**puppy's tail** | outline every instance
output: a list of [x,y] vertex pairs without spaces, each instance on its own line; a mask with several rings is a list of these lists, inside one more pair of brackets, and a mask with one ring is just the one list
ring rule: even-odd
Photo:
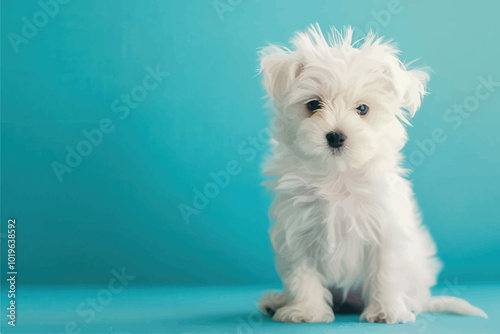
[[462,299],[456,297],[446,296],[439,296],[435,297],[432,297],[428,302],[423,308],[422,313],[452,313],[464,315],[472,315],[482,317],[486,319],[488,318],[488,315],[482,310],[472,305],[466,301]]

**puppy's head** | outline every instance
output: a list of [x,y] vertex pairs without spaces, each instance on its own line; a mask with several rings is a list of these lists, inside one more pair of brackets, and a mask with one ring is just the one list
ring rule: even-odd
[[429,76],[423,70],[408,70],[398,58],[399,50],[370,34],[361,42],[352,42],[352,31],[349,27],[344,34],[334,31],[326,40],[319,28],[313,26],[305,33],[298,33],[293,40],[293,50],[272,45],[261,50],[261,69],[264,75],[264,84],[270,98],[274,101],[276,116],[276,140],[303,162],[306,167],[316,171],[351,169],[362,169],[371,170],[399,162],[399,153],[408,138],[403,124],[416,113],[420,105]]

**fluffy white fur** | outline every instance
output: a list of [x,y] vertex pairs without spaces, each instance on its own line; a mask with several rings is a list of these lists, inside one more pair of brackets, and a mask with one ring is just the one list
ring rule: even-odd
[[[332,289],[343,291],[343,301],[348,301],[357,295],[361,295],[361,320],[372,322],[400,323],[413,322],[418,312],[449,312],[487,316],[484,312],[463,300],[453,297],[431,297],[430,289],[436,282],[440,264],[435,255],[435,246],[427,230],[422,224],[410,183],[406,180],[400,151],[407,141],[405,125],[419,108],[429,76],[423,69],[408,69],[398,58],[399,50],[371,34],[361,41],[352,41],[352,31],[349,27],[343,34],[333,30],[327,40],[317,26],[313,26],[305,33],[298,33],[293,40],[293,50],[272,45],[261,50],[261,66],[268,95],[274,103],[275,122],[272,154],[266,167],[266,174],[272,178],[268,185],[277,193],[269,213],[275,222],[270,231],[271,240],[276,254],[276,265],[284,286],[284,292],[268,292],[260,302],[260,311],[272,315],[275,321],[290,322],[329,322],[334,321]],[[326,134],[334,130],[343,132],[347,137],[343,147],[335,150],[328,146]],[[305,105],[312,100],[320,100],[323,107],[312,114]],[[369,106],[369,112],[363,117],[355,109],[362,104]]]

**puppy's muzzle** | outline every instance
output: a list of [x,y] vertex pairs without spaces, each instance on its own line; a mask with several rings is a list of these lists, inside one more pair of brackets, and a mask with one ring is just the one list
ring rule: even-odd
[[333,131],[326,134],[326,138],[329,146],[333,148],[339,148],[343,146],[345,139],[346,141],[346,136],[341,132],[333,132]]

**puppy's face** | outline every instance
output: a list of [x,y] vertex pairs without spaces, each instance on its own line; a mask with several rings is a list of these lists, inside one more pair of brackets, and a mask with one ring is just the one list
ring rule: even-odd
[[350,28],[342,37],[338,33],[327,42],[318,29],[312,28],[306,33],[297,35],[293,42],[295,51],[269,46],[261,52],[261,66],[264,73],[264,83],[269,95],[275,101],[276,123],[276,139],[297,157],[304,161],[304,166],[314,171],[329,170],[361,169],[372,170],[397,162],[398,153],[408,139],[403,123],[416,112],[423,97],[428,76],[425,72],[417,70],[407,70],[397,57],[398,51],[388,44],[383,43],[369,35],[360,47],[352,47]]

